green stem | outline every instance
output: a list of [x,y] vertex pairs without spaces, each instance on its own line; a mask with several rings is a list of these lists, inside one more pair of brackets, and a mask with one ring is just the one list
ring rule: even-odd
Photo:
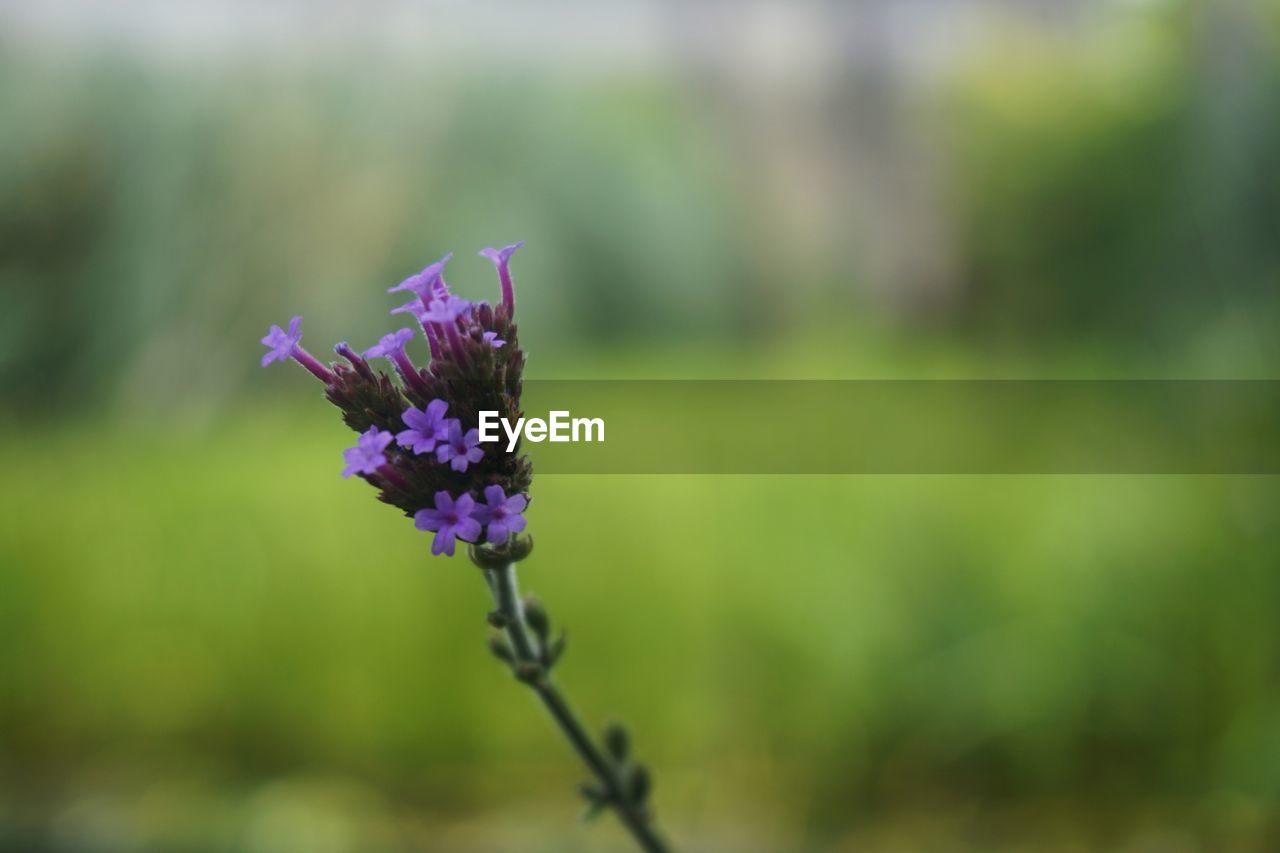
[[[537,677],[526,681],[538,696],[558,726],[607,793],[611,805],[624,825],[642,849],[651,853],[668,853],[669,848],[656,832],[647,813],[629,799],[617,768],[595,744],[548,673],[544,672]],[[498,612],[503,618],[517,664],[538,664],[538,656],[529,638],[519,595],[514,562],[487,571]]]

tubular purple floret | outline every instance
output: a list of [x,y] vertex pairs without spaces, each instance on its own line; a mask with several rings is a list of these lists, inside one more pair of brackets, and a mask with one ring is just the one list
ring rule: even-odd
[[455,359],[461,364],[467,364],[467,355],[456,322],[449,322],[441,325],[443,325],[448,342]]
[[405,383],[411,386],[420,394],[429,395],[430,391],[416,367],[405,351],[408,341],[412,339],[413,333],[410,329],[404,328],[391,333],[380,339],[379,343],[365,351],[364,358],[385,357],[393,362]]
[[392,360],[404,381],[411,386],[420,394],[426,396],[430,396],[431,390],[424,381],[417,368],[404,350],[401,349],[392,354]]
[[261,365],[264,367],[275,361],[281,361],[287,358],[292,358],[327,385],[332,383],[335,377],[330,369],[300,346],[302,316],[297,314],[291,319],[286,331],[276,324],[269,327],[268,334],[261,339],[261,343],[269,349],[261,358]]
[[421,271],[410,276],[388,290],[389,293],[404,291],[411,291],[424,298],[433,293],[446,265],[452,257],[453,253],[449,252],[438,260],[424,267]]
[[331,369],[309,353],[299,345],[295,345],[290,355],[298,363],[314,375],[326,385],[332,384],[335,378]]
[[514,292],[512,280],[509,269],[509,262],[512,255],[525,244],[522,240],[499,249],[489,248],[482,249],[479,254],[492,262],[497,270],[499,276],[502,293],[502,304],[507,308],[509,316],[514,316]]
[[432,324],[424,319],[421,324],[428,342],[431,358],[437,361],[441,356],[442,352],[438,337]]
[[420,323],[427,309],[420,297],[409,301],[409,302],[392,309],[389,313],[392,315],[403,313],[411,313]]
[[429,309],[432,302],[439,300],[447,300],[450,294],[443,278],[443,263],[440,268],[424,282],[425,286],[419,293],[420,302],[424,309]]
[[466,364],[468,360],[459,331],[459,321],[470,309],[471,303],[458,297],[450,295],[444,298],[432,301],[424,320],[442,329],[446,339],[455,358],[461,364]]
[[369,381],[374,381],[375,377],[374,373],[368,364],[366,360],[353,350],[347,342],[341,342],[333,347],[336,354],[347,360],[358,375]]
[[358,368],[367,363],[361,356],[352,349],[348,342],[343,341],[335,345],[334,350],[336,354],[350,362],[353,367]]
[[447,299],[450,294],[448,287],[444,279],[442,266],[441,270],[432,278],[430,290],[431,299]]
[[426,318],[429,312],[428,307],[431,300],[423,296],[391,310],[392,315],[400,313],[411,313],[418,321],[427,339],[430,350],[431,358],[436,359],[440,358],[441,351],[438,338],[431,324]]

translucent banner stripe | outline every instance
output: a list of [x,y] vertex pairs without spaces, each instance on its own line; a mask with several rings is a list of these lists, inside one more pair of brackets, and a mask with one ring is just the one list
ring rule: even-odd
[[[564,420],[564,435],[571,438],[573,418],[603,421],[603,440],[587,441],[587,424],[579,423],[579,441],[533,441],[526,430],[521,447],[533,457],[537,473],[629,474],[1280,474],[1280,381],[528,381],[524,389],[524,411],[528,419]],[[492,428],[506,449],[502,427]],[[593,423],[590,438],[599,438]]]

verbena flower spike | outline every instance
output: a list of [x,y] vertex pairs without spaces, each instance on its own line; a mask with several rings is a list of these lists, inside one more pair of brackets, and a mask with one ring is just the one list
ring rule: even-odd
[[[262,366],[292,358],[324,384],[326,398],[341,411],[344,422],[359,434],[355,444],[343,451],[343,478],[359,477],[377,489],[379,499],[402,510],[418,530],[432,533],[431,554],[454,556],[458,542],[468,543],[469,558],[481,569],[497,606],[487,619],[497,633],[490,637],[490,650],[537,695],[595,778],[579,788],[588,803],[588,817],[611,808],[643,850],[660,852],[668,849],[655,829],[648,805],[650,777],[645,767],[631,760],[627,733],[617,724],[606,727],[599,745],[583,727],[550,675],[566,646],[563,631],[553,637],[547,611],[535,597],[520,598],[514,565],[530,554],[533,540],[524,534],[532,473],[528,457],[499,443],[480,445],[478,427],[479,411],[494,411],[512,423],[522,417],[520,406],[525,356],[519,345],[510,260],[523,243],[485,249],[479,253],[494,264],[502,291],[500,303],[471,302],[451,293],[442,276],[451,252],[388,290],[413,294],[413,299],[390,313],[412,315],[421,326],[431,358],[420,368],[407,353],[416,333],[407,327],[387,334],[361,355],[344,342],[334,348],[343,360],[327,366],[301,347],[301,316],[293,316],[286,329],[272,325],[263,340]],[[369,358],[389,360],[399,379],[370,365]]]

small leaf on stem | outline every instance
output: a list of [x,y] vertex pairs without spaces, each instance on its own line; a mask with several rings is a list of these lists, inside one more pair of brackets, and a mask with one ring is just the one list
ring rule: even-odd
[[555,665],[563,654],[566,646],[566,635],[563,628],[555,640],[553,640],[545,651],[545,664],[549,668]]
[[603,735],[606,747],[613,760],[620,764],[626,760],[629,747],[629,737],[627,731],[620,722],[611,722],[605,727]]
[[637,764],[628,768],[626,775],[626,795],[629,801],[640,806],[645,802],[652,786],[651,777],[647,768],[641,764]]
[[608,806],[610,799],[606,790],[596,782],[583,782],[578,787],[579,794],[587,801],[588,805],[581,818],[583,822],[589,822],[593,820]]
[[549,617],[545,608],[540,599],[533,595],[526,595],[523,604],[525,621],[539,639],[545,642],[550,630]]
[[499,659],[509,664],[514,664],[514,657],[510,647],[505,638],[499,635],[490,635],[488,638],[488,644],[490,652]]

